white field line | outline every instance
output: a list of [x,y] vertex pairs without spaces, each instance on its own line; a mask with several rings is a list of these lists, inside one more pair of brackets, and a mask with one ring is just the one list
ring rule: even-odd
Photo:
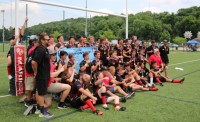
[[[198,60],[193,60],[185,62],[182,62],[174,64],[168,65],[170,66],[179,65],[180,64],[184,64],[192,62],[200,61],[200,59],[196,59]],[[3,98],[11,96],[12,95],[2,95],[4,96],[0,96],[0,98]]]
[[0,96],[0,98],[3,98],[11,96],[12,95],[2,95],[4,96]]
[[200,59],[196,59],[198,60],[194,60],[183,62],[177,63],[169,65],[170,66],[175,66],[176,65],[189,63],[193,62],[200,61]]

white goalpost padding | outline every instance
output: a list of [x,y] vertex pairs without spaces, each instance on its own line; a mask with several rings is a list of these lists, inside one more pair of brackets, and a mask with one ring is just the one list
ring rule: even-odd
[[[126,30],[125,29],[126,33],[125,37],[128,38],[128,0],[126,0],[126,15],[115,14],[113,13],[103,12],[95,10],[84,8],[82,8],[74,6],[60,4],[46,1],[34,0],[20,0],[21,1],[29,2],[31,3],[35,3],[47,5],[59,7],[71,9],[83,11],[86,11],[95,13],[104,14],[116,16],[122,17],[126,18],[126,28],[125,26]],[[18,28],[18,12],[19,0],[16,0],[15,1],[15,28]],[[19,34],[18,33],[18,29],[15,29],[15,35]]]

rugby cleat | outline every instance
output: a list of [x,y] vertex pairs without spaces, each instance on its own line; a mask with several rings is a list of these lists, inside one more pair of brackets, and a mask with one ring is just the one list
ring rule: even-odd
[[100,110],[95,110],[93,113],[97,115],[103,115],[103,112],[99,111]]

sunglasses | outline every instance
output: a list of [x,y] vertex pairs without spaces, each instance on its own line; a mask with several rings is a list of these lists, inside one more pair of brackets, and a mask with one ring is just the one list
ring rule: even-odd
[[56,56],[56,53],[52,54],[50,55],[52,56]]
[[44,39],[45,41],[49,41],[51,39]]

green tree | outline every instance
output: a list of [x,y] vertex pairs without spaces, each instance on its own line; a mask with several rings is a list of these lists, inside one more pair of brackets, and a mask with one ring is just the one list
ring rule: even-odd
[[54,37],[55,40],[57,40],[57,38],[59,35],[63,35],[59,32],[57,31],[55,31],[51,34],[50,35]]
[[102,35],[100,35],[100,38],[108,38],[110,40],[117,39],[117,38],[113,33],[113,31],[109,29],[110,30],[104,31]]
[[160,41],[167,40],[169,41],[170,39],[170,33],[168,31],[164,30],[161,34],[160,37]]
[[175,37],[173,40],[173,42],[178,44],[182,44],[186,43],[187,40],[185,38],[181,37]]
[[195,18],[195,17],[191,15],[186,17],[185,17],[180,21],[177,22],[175,26],[175,33],[176,31],[177,35],[181,35],[186,31],[192,31],[192,33],[197,33],[198,31],[199,29],[200,31],[200,21]]
[[[189,8],[179,9],[177,13],[162,12],[158,14],[157,13],[153,13],[149,11],[145,12],[141,12],[134,15],[130,13],[128,22],[129,26],[129,30],[128,36],[132,38],[132,35],[137,35],[141,41],[142,39],[149,40],[154,39],[157,41],[161,41],[165,38],[169,38],[169,34],[171,39],[177,37],[183,37],[183,33],[186,31],[192,31],[193,34],[196,34],[200,29],[200,7],[195,6]],[[108,38],[112,39],[116,38],[121,37],[125,38],[125,19],[120,17],[112,16],[96,16],[88,19],[88,35],[92,35],[96,37],[95,38],[108,36]],[[66,40],[70,36],[76,37],[77,35],[84,34],[85,22],[85,18],[80,17],[76,19],[72,18],[60,21],[51,22],[43,24],[39,24],[26,29],[26,35],[35,35],[39,34],[44,31],[50,34],[54,34],[55,30],[60,34],[55,34],[56,36],[62,34]],[[5,39],[7,40],[12,34],[12,29],[5,29]],[[0,36],[2,39],[2,30],[0,30]],[[106,33],[112,34],[110,35]],[[196,37],[196,35],[193,36]]]

